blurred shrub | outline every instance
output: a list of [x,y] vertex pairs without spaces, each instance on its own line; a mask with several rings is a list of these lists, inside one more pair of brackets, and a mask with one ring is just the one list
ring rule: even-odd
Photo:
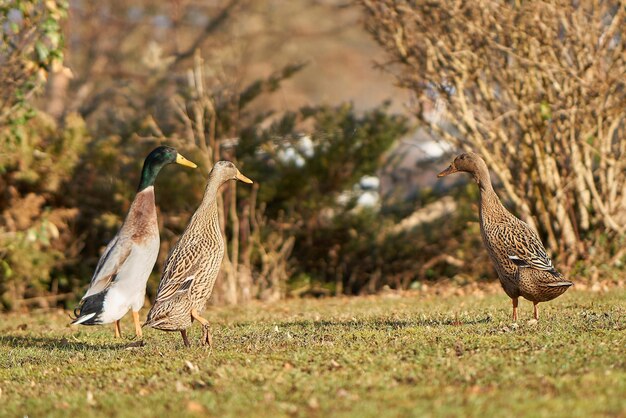
[[[359,115],[348,104],[336,107],[305,108],[276,120],[267,130],[243,132],[237,152],[248,173],[260,182],[258,198],[269,219],[266,229],[281,229],[296,238],[291,262],[292,274],[288,286],[292,294],[355,294],[375,292],[386,285],[396,289],[407,288],[425,280],[435,280],[448,276],[461,280],[494,276],[482,245],[477,220],[477,189],[471,185],[458,186],[451,191],[458,205],[455,212],[398,232],[394,227],[399,220],[439,199],[441,195],[425,190],[417,194],[415,202],[402,202],[401,208],[387,207],[382,211],[357,206],[354,199],[339,199],[345,192],[350,190],[365,175],[376,175],[380,168],[384,154],[397,140],[407,133],[409,126],[407,118],[388,114],[386,105]],[[302,130],[302,126],[309,128],[306,134]]]
[[[383,154],[396,140],[408,131],[408,121],[403,117],[389,114],[385,103],[379,108],[358,114],[350,103],[335,107],[331,106],[308,107],[288,113],[278,119],[267,129],[248,129],[242,133],[237,152],[247,172],[252,178],[259,179],[260,185],[257,198],[267,220],[263,227],[265,235],[278,228],[281,234],[295,239],[293,256],[290,262],[292,272],[301,278],[314,273],[317,283],[330,281],[334,283],[334,275],[318,274],[327,262],[328,251],[335,245],[350,246],[350,237],[345,226],[358,220],[349,214],[349,209],[339,198],[342,193],[352,188],[363,175],[375,175]],[[258,267],[262,260],[262,252],[252,252],[252,263]],[[332,235],[343,237],[335,239]]]
[[[356,184],[363,175],[374,175],[380,164],[382,155],[394,142],[408,131],[408,122],[405,117],[388,114],[388,103],[378,108],[358,114],[350,103],[338,106],[306,107],[297,112],[287,113],[268,129],[259,132],[249,130],[243,132],[237,151],[250,174],[263,180],[258,199],[265,204],[269,215],[273,217],[282,211],[293,217],[301,217],[317,223],[321,209],[334,209],[340,206],[337,202],[338,194]],[[310,125],[306,131],[303,126]]]
[[[23,125],[27,119],[33,116],[29,100],[46,79],[49,72],[62,69],[63,51],[63,38],[61,28],[61,21],[67,14],[68,3],[64,0],[15,0],[0,4],[0,83],[0,126],[7,123],[17,126]],[[12,136],[20,138],[21,131],[15,129]],[[12,144],[4,138],[3,147]]]
[[[27,302],[45,306],[63,297],[74,288],[76,281],[72,282],[64,272],[65,268],[80,261],[77,257],[82,246],[83,237],[72,228],[79,209],[68,205],[65,184],[71,181],[80,157],[89,139],[84,122],[79,116],[71,114],[67,116],[62,127],[43,114],[39,114],[19,128],[22,132],[22,139],[17,147],[6,153],[6,163],[0,176],[0,281],[0,301],[5,308],[16,308]],[[6,129],[0,135],[7,135]],[[50,298],[42,297],[46,293]]]
[[[340,213],[329,222],[323,223],[313,230],[310,237],[299,241],[294,256],[298,261],[297,272],[308,277],[306,284],[298,280],[301,276],[296,275],[291,287],[296,293],[309,292],[317,293],[316,289],[325,288],[333,294],[361,294],[378,292],[384,285],[396,289],[407,289],[425,281],[439,280],[443,277],[452,277],[459,280],[475,280],[493,276],[486,252],[483,250],[475,205],[475,191],[470,187],[461,187],[454,191],[457,206],[455,212],[439,216],[436,220],[418,224],[410,228],[397,230],[397,221],[392,214],[383,214],[368,208],[357,210],[346,210]],[[469,264],[464,260],[473,260]]]

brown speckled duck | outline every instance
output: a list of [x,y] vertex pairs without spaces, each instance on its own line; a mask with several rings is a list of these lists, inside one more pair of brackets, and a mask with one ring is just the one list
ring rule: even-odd
[[480,188],[480,210],[479,208],[481,234],[502,286],[507,295],[512,299],[513,309],[513,321],[517,320],[518,298],[521,296],[534,303],[534,318],[538,319],[537,303],[554,299],[564,293],[573,283],[567,280],[554,267],[536,232],[525,223],[510,213],[502,204],[492,186],[487,165],[478,154],[470,152],[459,155],[438,177],[443,177],[456,172],[466,172],[471,174]]
[[181,237],[167,258],[155,301],[149,313],[145,326],[167,331],[180,331],[185,345],[190,346],[186,331],[191,325],[193,320],[200,322],[203,328],[201,344],[211,346],[212,342],[208,321],[200,315],[210,297],[223,260],[224,244],[218,217],[217,195],[221,185],[230,180],[239,180],[249,184],[253,182],[240,172],[231,161],[218,161],[210,172],[203,199]]

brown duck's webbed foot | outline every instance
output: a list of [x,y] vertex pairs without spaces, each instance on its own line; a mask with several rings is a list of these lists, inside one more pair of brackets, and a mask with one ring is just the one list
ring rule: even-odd
[[207,345],[212,349],[212,336],[210,332],[210,326],[208,321],[200,316],[196,309],[192,309],[191,314],[192,318],[196,320],[201,323],[203,329],[202,332],[201,345]]
[[182,338],[183,338],[184,344],[186,347],[190,347],[190,343],[187,336],[186,330],[180,330]]
[[513,321],[515,321],[515,323],[518,319],[518,314],[517,310],[518,306],[518,298],[514,298],[512,299],[513,311]]
[[132,311],[132,315],[135,328],[136,337],[140,339],[142,338],[142,330],[141,325],[139,319],[139,313],[134,311]]
[[121,333],[120,320],[116,320],[114,324],[115,338],[121,338]]
[[534,306],[534,319],[537,320],[539,319],[538,308],[538,304],[537,302],[533,302]]

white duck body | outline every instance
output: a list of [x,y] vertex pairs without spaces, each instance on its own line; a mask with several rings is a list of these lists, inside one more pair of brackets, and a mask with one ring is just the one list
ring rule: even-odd
[[154,190],[152,185],[137,193],[121,228],[105,249],[96,269],[88,290],[81,301],[80,311],[73,323],[78,324],[90,325],[111,323],[120,319],[131,309],[135,312],[139,311],[144,303],[147,282],[157,258],[160,245]]

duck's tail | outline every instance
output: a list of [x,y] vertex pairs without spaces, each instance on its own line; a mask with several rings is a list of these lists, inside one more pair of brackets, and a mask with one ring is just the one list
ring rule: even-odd
[[555,282],[547,283],[546,286],[551,287],[569,287],[574,285],[574,283],[569,281],[557,281],[559,282]]
[[149,312],[148,316],[142,327],[149,327],[157,329],[161,329],[161,326],[168,322],[169,318],[166,316],[160,316],[152,315],[151,316],[152,312]]
[[83,299],[79,305],[74,310],[75,319],[70,324],[75,325],[81,324],[84,325],[96,325],[102,323],[100,316],[103,310],[104,301],[106,294],[106,290]]

